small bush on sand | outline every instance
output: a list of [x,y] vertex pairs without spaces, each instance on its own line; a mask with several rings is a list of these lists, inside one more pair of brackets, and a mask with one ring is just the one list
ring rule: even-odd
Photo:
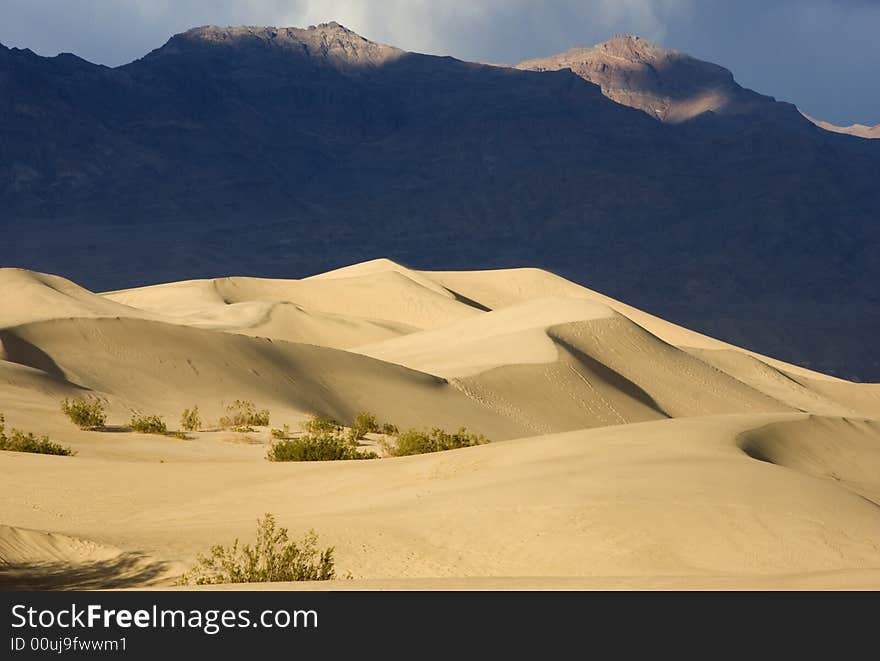
[[352,427],[352,431],[356,440],[360,440],[364,438],[367,433],[374,433],[379,432],[380,428],[375,416],[373,414],[366,412],[360,412],[356,417]]
[[54,455],[71,456],[75,454],[70,448],[51,441],[47,436],[36,437],[33,433],[25,433],[13,428],[8,436],[5,432],[5,417],[0,413],[0,450]]
[[95,398],[88,399],[82,398],[69,399],[65,398],[61,404],[61,410],[72,422],[82,429],[93,429],[102,427],[105,425],[107,417],[103,402]]
[[237,400],[226,406],[226,415],[220,418],[220,426],[226,428],[247,428],[251,426],[268,426],[270,415],[268,408],[258,411],[252,402],[244,400]]
[[290,430],[289,425],[285,424],[280,428],[276,428],[271,430],[271,436],[276,439],[282,440],[290,438]]
[[435,428],[430,431],[421,431],[412,429],[402,433],[398,437],[395,445],[384,443],[385,450],[392,456],[404,456],[442,451],[484,444],[490,442],[483,435],[468,433],[464,427],[455,432],[449,433],[441,429]]
[[399,432],[399,428],[395,425],[387,422],[382,424],[380,429],[380,433],[387,436],[396,436]]
[[309,434],[336,434],[341,433],[343,428],[339,423],[332,419],[320,417],[316,416],[302,423],[303,430]]
[[194,406],[193,409],[184,409],[181,418],[181,428],[186,431],[196,431],[200,429],[202,424],[201,418],[200,418],[198,406]]
[[280,462],[293,461],[325,461],[374,459],[379,457],[375,452],[358,452],[342,435],[320,434],[282,440],[272,444],[267,455],[267,460]]
[[322,551],[318,549],[316,532],[310,531],[299,543],[290,541],[287,528],[277,527],[273,515],[266,513],[263,519],[258,519],[255,546],[247,544],[241,547],[237,538],[231,547],[216,545],[212,546],[208,555],[199,555],[197,565],[181,577],[179,584],[214,584],[329,580],[335,578],[334,547],[328,547]]
[[143,433],[156,434],[168,434],[167,426],[164,421],[160,416],[154,415],[147,416],[133,415],[128,425],[132,431]]

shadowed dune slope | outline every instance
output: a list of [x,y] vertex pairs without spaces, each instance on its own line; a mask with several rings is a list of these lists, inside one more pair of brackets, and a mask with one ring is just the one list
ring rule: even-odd
[[842,381],[833,377],[779,361],[726,343],[672,323],[541,269],[528,268],[481,271],[435,272],[423,273],[457,293],[492,309],[506,306],[545,296],[589,299],[605,305],[636,323],[666,342],[675,346],[711,349],[733,349],[753,355],[773,365],[778,365],[791,372],[828,380]]
[[[666,343],[603,304],[584,299],[549,298],[515,304],[432,331],[419,332],[357,349],[365,354],[452,379],[455,385],[484,405],[518,421],[539,433],[642,421],[667,417],[696,416],[724,413],[786,411],[794,408]],[[540,422],[551,418],[550,427]]]
[[739,438],[739,446],[753,458],[837,483],[880,506],[880,421],[845,418],[827,418],[812,416],[808,419],[775,423],[742,434]]
[[91,541],[65,535],[0,525],[0,590],[15,590],[120,588],[150,585],[157,582],[167,584],[179,569],[167,563],[153,560],[143,554],[127,552]]
[[5,330],[5,336],[32,347],[40,347],[40,356],[47,357],[31,367],[45,369],[43,360],[51,362],[53,371],[70,383],[119,399],[130,407],[175,416],[192,402],[200,403],[208,414],[219,414],[218,403],[238,398],[251,399],[263,406],[321,414],[350,422],[358,411],[366,410],[404,426],[430,424],[441,426],[467,425],[503,439],[522,435],[524,430],[514,423],[495,414],[464,396],[442,379],[374,359],[329,348],[241,336],[134,319],[75,319],[36,323]]

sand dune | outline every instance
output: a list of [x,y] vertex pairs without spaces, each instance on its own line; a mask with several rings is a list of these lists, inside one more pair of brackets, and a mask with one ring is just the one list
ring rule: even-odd
[[341,348],[390,338],[426,328],[432,328],[481,312],[429,280],[401,267],[397,270],[386,268],[355,270],[350,278],[344,272],[303,280],[271,280],[252,278],[228,278],[182,282],[106,293],[102,297],[137,309],[169,322],[197,327]]
[[791,373],[829,381],[842,381],[834,377],[782,362],[732,345],[671,323],[541,269],[525,268],[487,271],[445,272],[428,272],[432,278],[455,292],[491,309],[502,307],[544,296],[555,296],[571,298],[585,298],[604,304],[647,330],[666,342],[675,346],[719,350],[731,349],[748,354]]
[[[570,587],[856,587],[880,582],[880,385],[850,383],[755,354],[677,326],[544,271],[419,272],[382,259],[299,280],[271,280],[239,277],[191,281],[94,294],[62,278],[13,269],[0,269],[0,408],[9,425],[50,436],[79,452],[71,458],[0,452],[3,496],[0,504],[0,557],[7,586],[70,587],[166,585],[208,545],[251,535],[255,518],[269,511],[294,532],[314,528],[338,549],[339,570],[351,572],[365,589],[405,585]],[[209,425],[222,414],[221,404],[241,397],[271,410],[272,425],[296,424],[312,413],[350,423],[360,410],[405,427],[467,427],[491,437],[490,445],[429,455],[370,461],[276,464],[265,461],[269,432],[198,431],[188,440],[129,433],[120,427],[134,411],[161,414],[174,427],[182,409],[197,404]],[[103,432],[78,431],[59,411],[59,399],[86,393],[107,401],[111,428]]]
[[117,548],[69,536],[0,525],[0,590],[118,588],[168,583],[181,569],[168,563],[158,562],[140,553],[127,553]]
[[164,415],[174,422],[184,408],[197,404],[209,418],[216,420],[222,412],[221,402],[248,398],[278,413],[313,413],[349,422],[363,409],[404,426],[432,423],[441,426],[461,424],[489,431],[500,439],[523,435],[525,429],[481,406],[439,378],[355,354],[322,347],[240,336],[135,319],[72,319],[29,324],[4,331],[7,345],[24,347],[10,355],[12,359],[110,399],[115,411],[127,418],[124,409]]
[[540,298],[460,320],[434,330],[410,334],[386,341],[369,344],[354,348],[357,352],[424,371],[448,377],[476,374],[500,365],[515,364],[551,363],[558,357],[556,347],[545,332],[549,327],[562,323],[614,317],[614,312],[606,306],[586,300],[551,298]]
[[811,417],[810,419],[770,424],[739,436],[739,445],[745,452],[754,458],[810,475],[834,481],[880,506],[880,425],[880,421],[845,418],[831,418]]
[[149,312],[117,303],[95,294],[61,277],[12,268],[0,268],[0,328],[36,321],[60,318],[132,317],[139,318],[154,318]]
[[740,587],[758,585],[770,576],[822,572],[863,571],[880,566],[880,509],[835,480],[753,459],[737,446],[742,434],[772,424],[811,424],[803,413],[668,420],[523,439],[452,452],[370,462],[277,465],[264,462],[176,462],[166,448],[165,463],[135,463],[95,459],[70,460],[4,453],[0,460],[10,476],[7,488],[21,494],[0,504],[3,519],[42,529],[53,527],[108,545],[144,550],[158,560],[188,562],[209,544],[250,535],[256,515],[272,510],[283,524],[298,532],[314,527],[337,547],[339,567],[363,579],[541,576],[551,582],[562,577],[632,577],[635,581],[658,577],[710,586],[714,577]]

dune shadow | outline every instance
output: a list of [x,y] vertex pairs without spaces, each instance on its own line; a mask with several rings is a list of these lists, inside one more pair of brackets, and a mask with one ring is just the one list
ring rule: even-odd
[[549,333],[552,340],[593,373],[617,390],[626,394],[647,407],[668,418],[672,418],[648,392],[622,374],[589,355],[568,341],[562,338],[557,333]]
[[152,560],[148,556],[138,553],[126,553],[110,560],[79,564],[60,562],[32,563],[9,563],[0,565],[0,591],[73,590],[116,589],[154,585],[167,577],[170,563]]
[[761,441],[750,434],[741,434],[737,439],[737,444],[741,451],[751,458],[755,460],[775,465],[780,465],[776,460],[775,462],[762,446]]
[[483,312],[491,312],[492,309],[474,300],[463,295],[456,291],[446,288],[453,296],[456,301],[467,305]]
[[8,330],[0,330],[0,343],[6,356],[7,361],[16,363],[42,371],[62,381],[67,381],[64,371],[48,354],[38,347]]

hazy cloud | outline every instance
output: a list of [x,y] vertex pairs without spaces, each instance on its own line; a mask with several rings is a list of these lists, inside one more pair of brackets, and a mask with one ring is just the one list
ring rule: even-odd
[[173,34],[200,24],[305,26],[334,19],[369,38],[411,50],[481,61],[510,62],[558,52],[576,45],[591,45],[619,33],[634,33],[730,68],[742,84],[792,102],[811,114],[840,123],[880,121],[880,87],[875,83],[880,66],[880,3],[874,0],[737,0],[439,0],[1,0],[0,42],[10,46],[28,47],[44,56],[71,51],[89,60],[110,65],[126,63],[161,45]]

